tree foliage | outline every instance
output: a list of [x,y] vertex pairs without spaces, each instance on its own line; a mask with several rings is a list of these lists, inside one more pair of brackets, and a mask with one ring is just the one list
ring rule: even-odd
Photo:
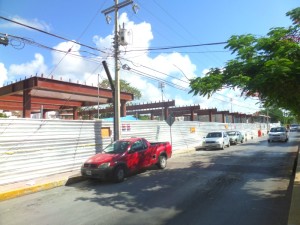
[[[130,93],[134,95],[134,99],[140,99],[142,95],[141,94],[140,90],[136,88],[131,86],[127,81],[120,79],[120,89],[123,93],[124,92]],[[100,84],[99,82],[99,87],[109,89],[111,89],[111,87],[108,79],[104,79]],[[113,82],[114,83],[115,83],[114,79]]]
[[4,113],[0,113],[0,118],[7,118],[7,115]]
[[203,77],[198,77],[190,81],[191,92],[195,95],[210,96],[217,91],[224,88],[239,89],[242,91],[242,95],[248,97],[257,95],[266,107],[275,107],[289,110],[296,115],[300,116],[300,44],[300,7],[290,11],[286,15],[290,17],[293,23],[292,25],[286,28],[280,27],[272,28],[265,37],[257,37],[251,34],[231,36],[225,48],[230,50],[235,56],[235,58],[227,62],[224,68],[211,68],[207,74]]

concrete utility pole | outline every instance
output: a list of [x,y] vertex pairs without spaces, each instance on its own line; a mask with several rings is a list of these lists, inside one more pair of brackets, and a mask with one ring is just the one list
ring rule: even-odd
[[[106,17],[106,21],[109,23],[111,19],[110,18],[108,14],[112,12],[114,12],[114,18],[115,22],[114,27],[115,25],[114,34],[114,48],[115,68],[115,85],[114,102],[115,106],[114,115],[114,125],[115,135],[114,140],[118,140],[121,138],[120,131],[120,88],[119,67],[118,63],[119,57],[119,42],[118,21],[118,10],[128,5],[133,3],[133,0],[127,0],[120,3],[116,0],[114,6],[112,6],[102,11],[102,12]],[[133,8],[134,12],[137,7],[136,5],[135,5],[133,5]]]
[[[159,82],[159,88],[161,88],[162,98],[162,104],[164,100],[163,99],[163,88],[165,87],[165,83],[163,82]],[[162,120],[164,120],[164,107],[162,107]]]

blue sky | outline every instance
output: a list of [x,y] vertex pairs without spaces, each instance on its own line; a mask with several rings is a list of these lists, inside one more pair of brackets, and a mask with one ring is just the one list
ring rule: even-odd
[[[153,51],[146,51],[147,49],[174,46],[181,46],[223,42],[227,41],[230,36],[249,33],[261,36],[265,35],[271,27],[285,27],[291,25],[289,18],[285,16],[286,12],[299,6],[299,0],[220,0],[208,1],[190,0],[186,1],[154,0],[134,0],[139,7],[139,12],[135,15],[130,5],[119,10],[119,24],[124,25],[128,33],[129,45],[120,48],[120,65],[127,65],[132,69],[129,71],[121,69],[120,78],[128,81],[133,86],[141,90],[143,98],[138,102],[151,102],[165,100],[175,100],[177,106],[196,105],[200,104],[201,108],[211,108],[215,107],[219,110],[232,110],[238,112],[252,113],[258,110],[259,105],[255,99],[245,99],[238,97],[239,93],[235,91],[223,90],[209,99],[189,94],[188,79],[198,76],[202,76],[210,67],[222,67],[233,56],[224,49],[224,45],[220,45],[185,48],[164,49]],[[67,80],[96,85],[98,73],[101,79],[107,78],[100,62],[106,60],[114,76],[114,66],[112,42],[115,15],[111,14],[112,22],[108,25],[101,11],[113,5],[113,0],[66,1],[10,0],[0,0],[0,16],[26,24],[48,32],[101,50],[97,51],[30,29],[0,19],[0,33],[25,38],[29,41],[11,40],[10,45],[6,46],[0,45],[0,85],[33,75],[43,73],[45,77]],[[69,54],[49,50],[36,45],[36,43],[55,49],[66,51],[71,49]],[[159,82],[166,82],[162,93],[158,86]]]

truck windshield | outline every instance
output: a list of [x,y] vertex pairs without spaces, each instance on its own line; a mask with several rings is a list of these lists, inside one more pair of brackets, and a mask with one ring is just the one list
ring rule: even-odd
[[126,141],[116,141],[112,143],[107,146],[103,151],[103,152],[111,154],[117,154],[125,152],[128,148],[128,147],[130,144],[130,142]]

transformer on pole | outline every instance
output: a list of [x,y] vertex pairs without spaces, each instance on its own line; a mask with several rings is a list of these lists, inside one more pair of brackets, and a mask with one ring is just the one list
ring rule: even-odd
[[[119,3],[118,0],[115,0],[115,2],[114,6],[112,6],[102,11],[106,18],[106,21],[109,23],[111,19],[109,15],[110,13],[114,12],[114,17],[115,21],[114,28],[114,48],[115,70],[115,82],[114,103],[114,131],[115,137],[114,135],[114,140],[118,140],[121,138],[120,131],[120,87],[119,68],[118,62],[119,58],[119,44],[126,45],[126,43],[125,38],[123,41],[119,39],[122,33],[124,39],[125,32],[127,30],[121,30],[120,34],[118,31],[118,10],[128,5],[133,3],[133,0],[127,0]],[[135,13],[138,7],[134,4],[133,7]],[[123,29],[125,29],[124,27],[123,25]]]

